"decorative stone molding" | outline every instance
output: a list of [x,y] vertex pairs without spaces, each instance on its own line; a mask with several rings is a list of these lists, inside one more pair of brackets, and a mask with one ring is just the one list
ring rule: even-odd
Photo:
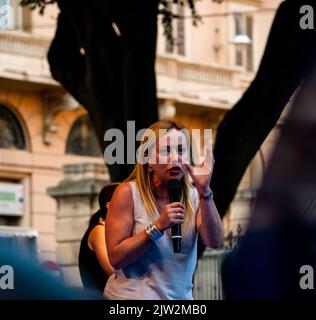
[[52,144],[51,134],[59,131],[59,126],[53,122],[54,117],[60,112],[65,111],[73,110],[81,106],[79,104],[69,93],[61,94],[54,94],[50,93],[45,95],[44,100],[45,100],[44,107],[44,111],[43,116],[44,114],[43,129],[43,142],[48,145]]

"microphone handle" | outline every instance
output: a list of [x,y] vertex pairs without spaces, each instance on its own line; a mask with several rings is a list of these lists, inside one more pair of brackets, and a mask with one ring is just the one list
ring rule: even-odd
[[[172,236],[171,236],[173,243],[173,247],[174,253],[180,253],[181,251],[181,242],[182,238],[181,233],[181,225],[179,224],[172,226]],[[180,197],[179,194],[171,194],[170,197],[170,203],[174,202],[178,202],[180,201]]]
[[181,242],[182,238],[181,233],[181,225],[179,224],[177,225],[172,226],[172,236],[171,236],[173,243],[173,247],[174,253],[180,253],[181,251]]

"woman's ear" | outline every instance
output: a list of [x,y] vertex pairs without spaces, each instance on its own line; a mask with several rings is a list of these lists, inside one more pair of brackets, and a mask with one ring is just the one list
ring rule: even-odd
[[106,202],[106,208],[109,209],[110,203],[111,202]]

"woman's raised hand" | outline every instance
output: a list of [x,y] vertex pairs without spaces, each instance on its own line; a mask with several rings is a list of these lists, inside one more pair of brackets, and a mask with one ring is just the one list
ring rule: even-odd
[[209,189],[210,191],[209,187],[212,175],[215,160],[210,146],[209,145],[206,149],[206,154],[203,162],[200,166],[196,167],[192,167],[190,164],[186,163],[185,165],[197,189],[199,193],[206,193]]

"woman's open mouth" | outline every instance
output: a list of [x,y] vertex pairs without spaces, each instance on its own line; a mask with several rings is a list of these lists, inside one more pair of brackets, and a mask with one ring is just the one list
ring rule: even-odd
[[175,175],[176,175],[182,172],[182,170],[179,166],[175,166],[173,167],[168,170],[170,174]]

